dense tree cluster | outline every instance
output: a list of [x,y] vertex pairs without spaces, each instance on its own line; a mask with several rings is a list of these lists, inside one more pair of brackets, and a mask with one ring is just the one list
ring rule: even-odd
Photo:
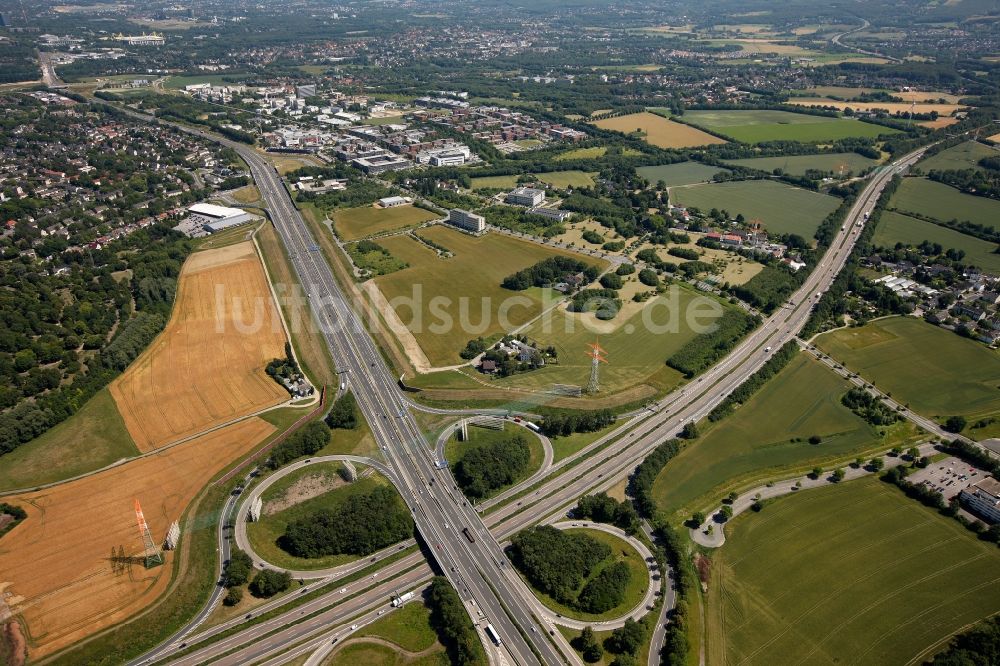
[[579,432],[593,432],[604,428],[615,422],[616,416],[608,409],[580,411],[566,411],[542,410],[542,418],[540,426],[543,433],[551,437],[566,436]]
[[233,550],[230,559],[224,564],[220,583],[226,588],[232,588],[244,585],[248,582],[253,571],[253,565],[251,557],[243,551],[237,548]]
[[249,587],[250,592],[256,597],[261,598],[268,598],[286,590],[290,587],[292,580],[291,574],[286,571],[279,571],[271,569],[264,569],[257,573]]
[[27,514],[25,510],[19,506],[6,503],[0,503],[0,516],[4,515],[9,516],[13,519],[0,527],[0,536],[2,536],[11,530],[22,521],[27,518]]
[[613,524],[631,535],[639,530],[639,515],[628,500],[620,502],[610,497],[603,491],[594,495],[587,495],[580,498],[576,507],[573,512],[575,517],[591,519],[596,522]]
[[693,377],[714,363],[728,352],[742,337],[750,332],[760,323],[757,317],[749,316],[739,309],[727,308],[716,322],[716,327],[713,332],[696,336],[686,344],[667,360],[667,365],[681,372],[688,378]]
[[765,265],[763,269],[744,284],[731,286],[731,292],[742,300],[767,313],[771,313],[785,301],[801,284],[806,276],[805,270],[792,271],[784,266],[777,266]]
[[562,256],[554,256],[541,261],[532,266],[506,277],[501,283],[502,287],[510,290],[519,291],[534,287],[546,287],[565,281],[568,277],[582,272],[587,282],[594,280],[600,271],[596,267],[574,258]]
[[335,401],[325,419],[326,425],[331,429],[355,429],[358,425],[358,410],[356,400],[352,393],[349,389]]
[[646,517],[652,517],[656,509],[656,505],[652,493],[653,483],[663,468],[680,450],[680,440],[672,439],[660,445],[650,453],[636,469],[629,481],[629,490],[631,495],[635,500],[636,506],[640,514]]
[[575,606],[579,609],[590,613],[599,614],[616,607],[624,601],[626,589],[630,580],[631,574],[629,566],[624,562],[615,562],[602,570],[584,586],[577,598]]
[[870,424],[878,426],[890,425],[902,419],[894,410],[864,389],[853,387],[841,399],[842,404],[847,407]]
[[440,641],[447,651],[450,663],[456,666],[485,666],[488,662],[475,628],[461,599],[447,579],[438,575],[433,580],[427,595],[427,604],[430,609],[430,622],[437,632]]
[[936,666],[990,666],[1000,663],[1000,617],[992,617],[977,624],[965,633],[960,634],[952,639],[946,650],[936,655],[927,663]]
[[[525,575],[535,588],[568,605],[578,608],[577,590],[598,565],[612,555],[611,547],[585,534],[565,532],[549,526],[537,526],[520,532],[512,538],[510,552],[514,564]],[[601,596],[607,593],[602,591]]]
[[594,312],[596,318],[602,320],[609,320],[614,318],[621,309],[622,302],[616,289],[606,288],[599,289],[585,289],[577,292],[573,295],[566,309],[571,312]]
[[339,554],[366,555],[410,537],[413,532],[413,521],[407,508],[394,490],[385,486],[377,486],[367,493],[351,495],[342,504],[331,510],[322,510],[292,522],[287,527],[284,535],[279,538],[279,546],[296,557],[313,558]]
[[303,456],[315,454],[327,445],[330,440],[330,429],[321,419],[309,423],[291,434],[283,441],[272,449],[266,464],[271,469],[277,469],[293,459]]
[[530,458],[530,449],[523,436],[517,434],[509,438],[494,442],[488,443],[468,451],[454,467],[455,479],[466,495],[473,498],[481,498],[496,490],[513,482],[527,469]]

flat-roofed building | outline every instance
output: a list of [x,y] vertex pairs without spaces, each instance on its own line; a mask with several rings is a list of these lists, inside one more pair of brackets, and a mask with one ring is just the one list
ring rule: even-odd
[[991,523],[1000,523],[1000,482],[992,477],[987,477],[962,490],[959,496],[962,503],[972,512]]
[[247,223],[257,218],[242,209],[225,207],[212,204],[201,203],[189,206],[190,220],[200,226],[209,233],[214,233],[227,228]]
[[388,208],[395,207],[407,204],[411,202],[411,199],[399,196],[391,196],[379,199],[379,203],[382,208]]
[[481,216],[462,209],[450,209],[447,223],[474,233],[483,233],[486,228],[485,218]]
[[528,211],[532,214],[539,215],[559,222],[563,222],[573,214],[571,211],[569,211],[553,208],[534,207]]
[[545,201],[545,191],[540,189],[525,187],[518,187],[507,194],[506,201],[508,203],[530,207],[538,206]]

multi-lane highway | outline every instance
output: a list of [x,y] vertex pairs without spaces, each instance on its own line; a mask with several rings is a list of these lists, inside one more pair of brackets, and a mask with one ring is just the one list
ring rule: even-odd
[[[339,371],[347,373],[348,381],[412,511],[419,530],[442,571],[447,575],[475,616],[480,610],[501,634],[507,662],[521,664],[579,662],[559,632],[550,633],[532,611],[534,601],[530,592],[509,566],[495,538],[456,489],[447,470],[435,469],[432,451],[397,390],[395,379],[338,284],[275,171],[261,155],[245,145],[223,142],[238,151],[247,162],[322,329]],[[793,337],[807,319],[817,295],[828,287],[844,264],[857,237],[855,232],[894,173],[914,163],[923,151],[916,151],[877,173],[852,208],[846,222],[823,259],[786,307],[777,311],[721,361],[693,383],[652,405],[645,418],[637,416],[624,429],[635,425],[619,446],[607,447],[583,464],[544,484],[522,502],[509,504],[490,515],[490,523],[500,523],[500,532],[507,534],[563,511],[580,495],[624,477],[654,446],[675,435],[683,423],[701,418],[765,362],[775,348]],[[219,137],[184,128],[212,139]]]

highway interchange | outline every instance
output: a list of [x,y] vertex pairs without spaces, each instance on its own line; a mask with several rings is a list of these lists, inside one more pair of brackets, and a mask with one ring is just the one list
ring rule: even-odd
[[[654,447],[677,434],[684,423],[700,419],[763,364],[775,348],[792,339],[803,326],[818,295],[827,289],[844,265],[857,238],[857,231],[892,176],[920,159],[923,148],[876,172],[850,211],[844,225],[818,265],[786,306],[775,312],[719,362],[694,381],[630,417],[606,439],[618,438],[617,444],[600,449],[585,461],[529,490],[520,501],[504,505],[485,516],[490,528],[457,490],[447,469],[436,469],[432,446],[426,441],[412,414],[413,405],[402,398],[396,380],[335,278],[278,175],[264,157],[248,146],[222,140],[246,160],[300,281],[306,291],[338,370],[345,375],[404,499],[410,504],[417,527],[434,560],[459,592],[476,621],[480,611],[503,637],[502,656],[493,650],[490,658],[517,664],[581,663],[567,641],[535,612],[537,600],[508,564],[498,540],[534,523],[559,521],[580,495],[612,486],[626,476]],[[400,575],[328,610],[338,592],[334,591],[226,639],[170,663],[194,663],[222,655],[254,636],[268,635],[251,643],[252,654],[238,650],[215,663],[247,663],[278,655],[324,628],[330,632],[352,617],[385,603],[393,591],[425,582],[430,573],[419,552],[397,561],[380,571],[379,576]],[[184,644],[193,644],[210,635],[181,633],[134,663],[148,662],[169,657]],[[214,135],[182,126],[186,130],[219,141]],[[461,535],[465,528],[475,537],[473,543]]]

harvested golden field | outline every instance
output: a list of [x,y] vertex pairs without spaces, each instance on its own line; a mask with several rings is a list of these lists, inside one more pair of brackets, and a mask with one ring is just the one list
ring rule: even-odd
[[954,117],[942,117],[931,121],[921,121],[916,124],[931,129],[938,129],[958,123],[959,119]]
[[128,430],[140,451],[146,452],[287,400],[286,390],[264,373],[268,361],[283,356],[286,338],[262,266],[250,241],[190,255],[182,270],[173,312],[165,330],[109,387]]
[[[898,112],[907,113],[911,112],[911,103],[877,102],[845,102],[819,97],[815,98],[795,98],[788,102],[795,105],[808,106],[820,105],[834,107],[842,110],[849,107],[856,111],[882,109],[894,114]],[[912,105],[912,112],[920,114],[926,114],[935,111],[941,116],[948,116],[954,112],[962,110],[969,107],[955,104],[923,103],[917,102]]]
[[[252,450],[276,429],[259,418],[251,418],[173,447],[92,476],[44,490],[4,499],[25,509],[29,517],[0,540],[0,588],[12,595],[5,601],[24,619],[30,657],[33,661],[136,614],[164,592],[169,582],[174,553],[165,553],[165,565],[146,570],[140,562],[120,563],[111,561],[112,549],[122,548],[126,559],[137,557],[144,551],[132,502],[138,498],[155,542],[161,543],[171,522],[180,518],[191,501],[220,469]],[[182,543],[190,526],[182,525]]]
[[626,133],[640,132],[647,143],[662,148],[683,148],[726,143],[724,140],[690,126],[670,120],[662,116],[648,112],[639,113],[593,121],[594,125],[601,128]]

